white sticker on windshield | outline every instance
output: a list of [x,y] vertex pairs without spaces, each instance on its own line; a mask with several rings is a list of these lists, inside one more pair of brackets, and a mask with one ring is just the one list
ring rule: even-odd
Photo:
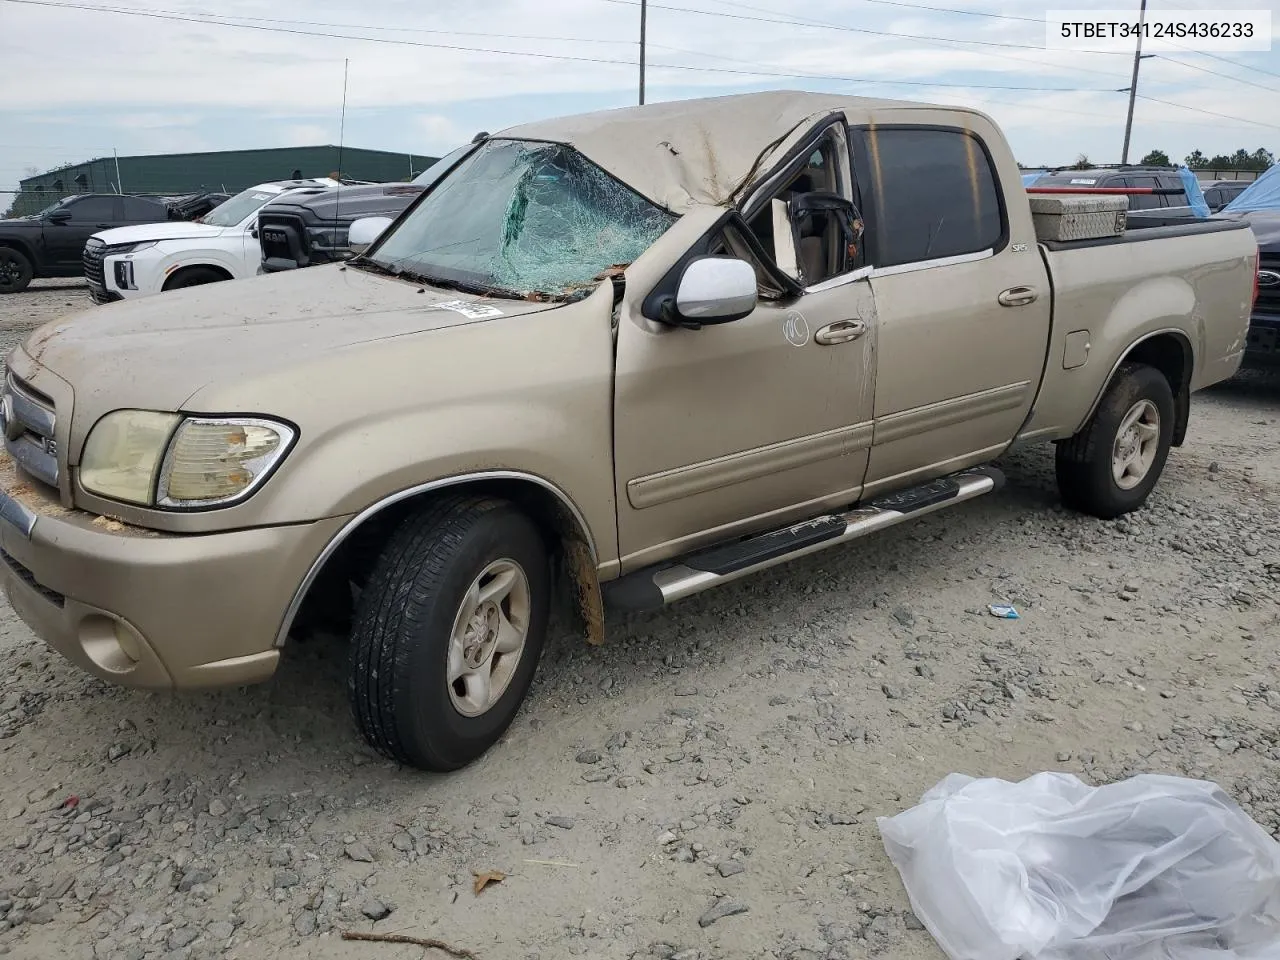
[[257,201],[263,201],[272,199],[273,195],[264,193],[253,194],[253,199]]
[[1080,178],[1074,178],[1069,182],[1073,185],[1094,185],[1098,182],[1096,179]]
[[434,308],[448,310],[458,313],[470,319],[487,319],[502,316],[503,312],[496,307],[460,300],[435,303]]

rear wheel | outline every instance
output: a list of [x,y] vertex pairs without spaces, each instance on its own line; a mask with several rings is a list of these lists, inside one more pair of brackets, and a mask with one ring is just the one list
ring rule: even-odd
[[348,688],[354,716],[366,739],[379,751],[402,763],[437,772],[457,769],[478,758],[500,738],[515,717],[534,676],[546,634],[550,599],[550,567],[542,537],[532,521],[505,501],[455,497],[431,504],[410,517],[394,534],[378,560],[357,606],[350,657]]
[[1144,504],[1163,471],[1172,442],[1175,414],[1173,393],[1167,378],[1155,368],[1139,364],[1123,364],[1090,421],[1075,437],[1058,445],[1056,466],[1058,486],[1065,506],[1109,520],[1137,509]]
[[222,281],[228,279],[224,274],[211,268],[203,267],[191,267],[180,271],[164,284],[164,291],[178,289]]
[[0,247],[0,294],[18,293],[26,289],[32,280],[34,273],[32,261],[19,251],[8,247]]

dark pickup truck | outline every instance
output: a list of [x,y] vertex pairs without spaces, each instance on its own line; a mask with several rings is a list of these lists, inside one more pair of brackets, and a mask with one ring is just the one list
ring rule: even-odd
[[89,236],[107,229],[164,221],[175,218],[172,208],[162,200],[150,197],[106,194],[82,194],[64,198],[40,213],[29,217],[0,221],[0,294],[22,292],[34,278],[78,277],[83,275],[82,253]]
[[488,133],[479,133],[472,141],[437,160],[411,182],[336,187],[322,193],[286,198],[266,205],[258,215],[258,234],[263,257],[262,271],[271,273],[348,259],[352,253],[348,241],[348,229],[355,220],[374,217],[385,217],[393,220],[410,207],[425,191],[467,155],[473,145],[487,137]]
[[292,196],[267,204],[258,215],[258,235],[263,257],[262,270],[269,273],[344,260],[350,255],[347,238],[348,228],[357,219],[376,216],[396,217],[424,191],[425,187],[414,182],[335,187],[323,192]]

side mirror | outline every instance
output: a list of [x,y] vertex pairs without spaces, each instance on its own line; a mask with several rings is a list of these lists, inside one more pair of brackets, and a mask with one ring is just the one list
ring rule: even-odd
[[756,307],[758,298],[758,285],[755,270],[749,263],[735,257],[705,256],[692,260],[685,268],[681,276],[674,302],[668,301],[663,312],[668,323],[693,329],[706,325],[732,322],[748,316]]
[[256,224],[250,226],[249,231],[250,236],[256,240],[259,236],[259,230]]
[[51,223],[60,225],[68,223],[73,218],[70,210],[60,209],[51,212],[46,216],[46,220]]
[[377,216],[362,218],[354,221],[351,225],[348,232],[348,246],[352,253],[358,255],[363,254],[381,235],[393,221],[388,217]]

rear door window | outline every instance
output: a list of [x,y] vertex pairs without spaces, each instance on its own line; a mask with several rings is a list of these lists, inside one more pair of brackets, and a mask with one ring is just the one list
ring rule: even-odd
[[1162,175],[1158,178],[1161,189],[1176,190],[1177,193],[1166,194],[1163,198],[1167,207],[1185,207],[1190,205],[1190,201],[1187,195],[1185,186],[1180,177],[1173,175]]
[[[1168,198],[1157,194],[1137,194],[1129,196],[1129,210],[1141,210],[1158,209],[1168,206]],[[1158,189],[1161,185],[1155,176],[1130,176],[1125,179],[1123,186]]]
[[985,147],[977,137],[964,131],[942,128],[885,128],[867,131],[872,179],[869,192],[876,211],[874,237],[876,266],[887,267],[976,253],[997,248],[1005,234],[1005,218],[997,176]]
[[67,205],[73,221],[89,223],[115,221],[119,219],[116,209],[117,198],[109,197],[87,197]]
[[166,220],[167,216],[165,209],[157,202],[145,198],[135,197],[123,197],[124,213],[123,219],[128,222],[137,223],[146,223]]

